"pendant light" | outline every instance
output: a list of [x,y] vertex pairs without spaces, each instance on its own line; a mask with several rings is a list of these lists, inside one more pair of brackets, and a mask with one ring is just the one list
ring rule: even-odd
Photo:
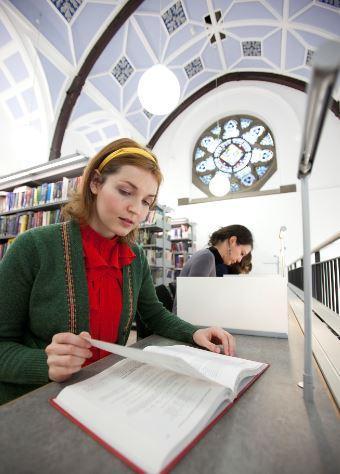
[[161,64],[156,64],[144,72],[139,81],[138,88],[138,97],[144,109],[154,115],[165,115],[171,112],[178,104],[180,97],[180,87],[179,82],[175,74],[167,67]]
[[216,173],[209,183],[209,190],[214,196],[219,197],[225,196],[230,190],[230,182],[229,178],[226,174],[222,173]]

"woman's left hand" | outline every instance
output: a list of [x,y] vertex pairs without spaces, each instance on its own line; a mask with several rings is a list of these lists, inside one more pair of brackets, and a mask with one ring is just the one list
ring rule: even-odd
[[220,348],[217,344],[223,344],[224,354],[227,355],[234,356],[235,352],[235,340],[233,336],[229,333],[221,328],[217,327],[208,327],[210,328],[201,329],[197,330],[193,335],[193,339],[196,344],[200,346],[208,349],[213,352],[217,353],[221,352]]

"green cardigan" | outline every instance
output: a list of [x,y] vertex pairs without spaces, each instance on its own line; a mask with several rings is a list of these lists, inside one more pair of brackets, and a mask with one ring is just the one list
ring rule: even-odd
[[[89,309],[88,294],[81,235],[78,223],[71,221],[63,224],[55,224],[30,230],[18,236],[8,250],[0,265],[0,404],[8,401],[50,381],[48,375],[47,357],[44,350],[56,333],[71,331],[77,334],[89,330]],[[166,337],[190,343],[196,327],[183,321],[165,309],[156,296],[148,264],[144,252],[137,244],[131,247],[137,256],[130,265],[123,268],[123,306],[119,329],[118,344],[126,345],[133,319],[137,309],[142,319],[153,332]]]

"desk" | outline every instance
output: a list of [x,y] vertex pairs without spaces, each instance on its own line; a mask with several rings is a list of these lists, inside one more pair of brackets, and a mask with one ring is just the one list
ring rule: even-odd
[[[235,405],[181,461],[172,472],[180,474],[324,474],[340,472],[340,430],[339,415],[318,372],[315,376],[315,406],[307,407],[304,403],[301,389],[296,385],[301,379],[303,367],[303,337],[294,317],[290,316],[289,340],[251,336],[237,336],[237,356],[271,363],[271,367],[260,378],[241,398]],[[131,473],[130,469],[48,404],[48,399],[55,396],[65,384],[50,383],[46,386],[28,394],[0,408],[0,473],[33,474],[58,474],[62,473],[83,474],[118,474]],[[113,355],[81,370],[72,380],[80,381],[106,368],[119,359]],[[173,342],[157,336],[152,336],[137,343],[138,348],[153,344],[165,345]]]

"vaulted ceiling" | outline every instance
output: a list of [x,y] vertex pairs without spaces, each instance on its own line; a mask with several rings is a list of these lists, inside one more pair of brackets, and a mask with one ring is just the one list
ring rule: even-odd
[[[143,109],[137,96],[138,81],[145,70],[154,64],[165,63],[177,76],[181,89],[181,103],[201,88],[224,75],[239,72],[254,71],[276,74],[308,82],[311,71],[310,63],[314,52],[321,43],[328,39],[340,41],[340,1],[335,0],[144,0],[137,8],[133,8],[134,1],[104,0],[2,0],[0,7],[0,107],[3,112],[0,117],[6,117],[15,124],[29,123],[51,138],[68,89],[95,44],[112,20],[129,4],[134,11],[121,26],[97,60],[88,77],[70,118],[67,129],[83,135],[95,151],[117,136],[128,133],[145,142],[150,140],[166,117],[151,115]],[[340,86],[335,92],[335,100],[340,99]]]

